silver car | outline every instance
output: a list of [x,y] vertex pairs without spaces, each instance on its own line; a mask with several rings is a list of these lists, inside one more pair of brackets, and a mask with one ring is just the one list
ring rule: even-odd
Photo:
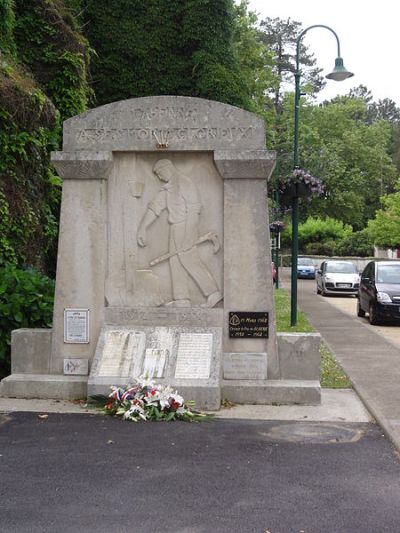
[[331,294],[352,295],[357,295],[360,281],[360,276],[355,265],[350,261],[330,260],[322,262],[320,269],[316,273],[317,294],[321,294],[324,296]]

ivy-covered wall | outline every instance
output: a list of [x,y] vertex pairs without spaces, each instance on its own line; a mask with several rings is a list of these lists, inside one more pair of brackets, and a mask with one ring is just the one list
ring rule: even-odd
[[77,24],[62,0],[0,0],[0,265],[11,263],[20,266],[32,266],[39,270],[54,275],[55,267],[58,209],[60,194],[60,183],[50,162],[50,152],[60,147],[62,121],[85,110],[91,94],[87,80],[87,73],[90,48],[77,29]]
[[81,9],[84,32],[96,54],[92,62],[92,77],[98,105],[127,98],[165,94],[203,97],[247,108],[250,106],[246,82],[233,48],[234,17],[233,0],[67,0],[72,9]]

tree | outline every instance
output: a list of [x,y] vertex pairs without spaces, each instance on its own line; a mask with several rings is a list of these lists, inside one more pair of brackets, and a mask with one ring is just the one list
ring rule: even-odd
[[[309,204],[302,203],[302,217],[312,214],[323,217],[330,216],[352,225],[355,230],[362,229],[380,206],[379,197],[383,194],[393,192],[398,175],[390,155],[391,128],[389,123],[381,120],[369,125],[366,118],[368,110],[365,101],[359,98],[339,97],[321,106],[312,105],[303,98],[301,102],[301,125],[299,138],[300,154],[300,166],[322,180],[326,189],[326,198],[313,198]],[[290,155],[293,127],[293,95],[287,95],[285,99],[281,119],[283,130],[281,134],[281,146],[287,148]],[[289,172],[292,159],[288,159],[286,165],[282,167],[283,171]]]
[[396,193],[382,197],[381,201],[383,205],[383,209],[379,209],[376,213],[374,218],[368,222],[368,231],[371,238],[376,245],[383,247],[396,248],[400,247],[400,192],[396,192]]
[[248,0],[241,0],[240,4],[235,6],[235,22],[233,36],[233,42],[234,50],[239,62],[240,68],[246,82],[250,103],[249,110],[258,114],[264,118],[270,127],[267,130],[267,146],[273,142],[274,134],[272,126],[275,120],[275,113],[272,96],[275,90],[277,90],[279,85],[279,78],[274,72],[274,61],[272,57],[272,53],[269,49],[262,41],[262,37],[258,27],[258,20],[257,15],[253,12],[248,12]]
[[[296,43],[298,35],[302,32],[302,27],[301,23],[294,21],[289,18],[286,21],[279,18],[267,18],[259,24],[262,32],[262,39],[272,52],[275,62],[274,72],[278,77],[281,83],[275,89],[274,104],[278,114],[281,108],[282,88],[283,84],[288,83],[293,84],[293,77],[296,67]],[[303,85],[309,85],[312,93],[316,93],[324,87],[325,83],[322,77],[319,75],[322,70],[316,66],[316,60],[313,55],[308,53],[307,48],[302,41],[300,44],[300,63],[302,67],[302,79]]]
[[93,61],[92,72],[94,88],[98,104],[134,97],[167,94],[186,95],[207,98],[247,108],[251,107],[247,83],[234,50],[233,37],[235,26],[234,0],[149,0],[145,2],[141,0],[82,0],[85,32],[97,55]]

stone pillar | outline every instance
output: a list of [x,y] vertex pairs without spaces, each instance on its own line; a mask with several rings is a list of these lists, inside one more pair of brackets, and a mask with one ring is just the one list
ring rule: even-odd
[[[52,160],[63,181],[63,186],[57,268],[55,302],[53,320],[53,328],[52,349],[50,363],[50,374],[63,374],[63,358],[82,358],[91,360],[94,354],[104,313],[104,287],[106,275],[107,249],[107,180],[113,168],[113,154],[108,151],[96,152],[84,151],[56,152],[52,154]],[[90,338],[88,344],[64,344],[64,308],[88,308],[90,320]]]
[[[267,197],[267,181],[272,173],[275,163],[275,153],[262,150],[255,151],[214,151],[215,164],[224,180],[224,348],[225,354],[266,354],[267,364],[267,375],[260,375],[259,379],[280,379],[275,326],[271,264],[271,259]],[[267,311],[269,315],[269,339],[230,339],[228,332],[228,319],[230,311]]]

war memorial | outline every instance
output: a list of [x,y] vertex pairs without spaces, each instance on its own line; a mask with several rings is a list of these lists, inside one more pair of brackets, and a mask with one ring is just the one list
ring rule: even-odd
[[65,121],[63,133],[63,151],[53,153],[52,159],[63,183],[53,329],[20,329],[12,333],[12,374],[1,382],[0,395],[9,397],[75,399],[106,392],[111,385],[123,385],[140,376],[148,376],[175,388],[202,409],[217,410],[224,399],[237,403],[268,404],[316,404],[320,402],[319,364],[320,334],[276,333],[267,202],[267,184],[275,165],[275,154],[265,149],[265,121],[251,113],[222,103],[189,97],[162,96],[133,99],[107,104]]

